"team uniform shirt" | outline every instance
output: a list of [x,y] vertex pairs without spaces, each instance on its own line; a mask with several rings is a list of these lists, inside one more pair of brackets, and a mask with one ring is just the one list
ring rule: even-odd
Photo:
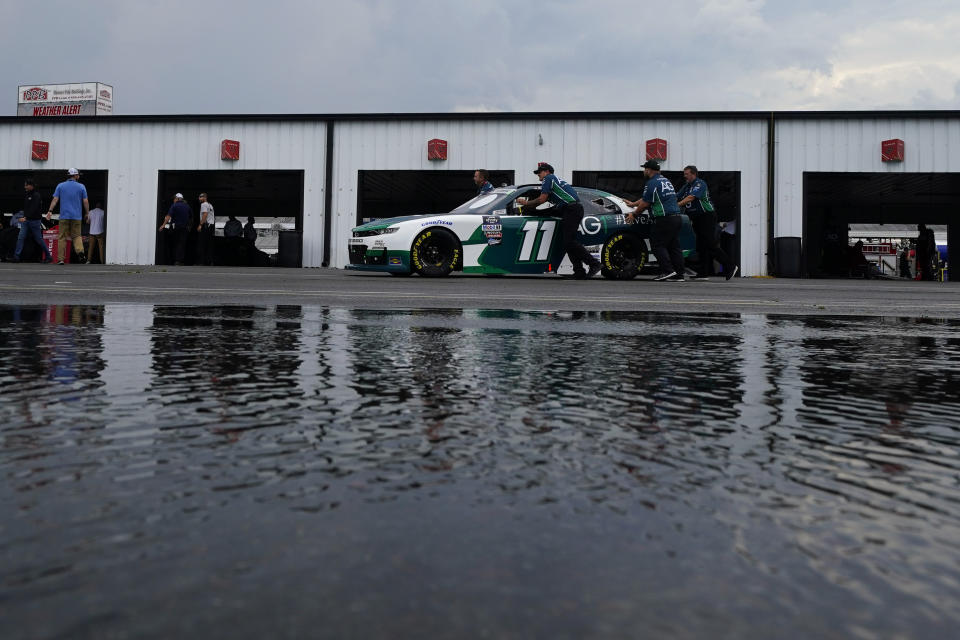
[[201,204],[200,209],[201,221],[203,218],[203,214],[206,213],[207,215],[205,223],[212,226],[215,224],[214,208],[209,202],[205,202]]
[[662,217],[668,215],[680,214],[676,192],[671,182],[661,174],[657,174],[646,183],[641,199],[650,204],[651,215],[655,217]]
[[579,198],[572,186],[552,173],[549,173],[544,179],[541,186],[541,194],[548,194],[548,201],[552,203],[555,207],[560,207],[579,202]]
[[89,235],[98,235],[104,233],[104,211],[98,207],[90,210],[88,215],[89,219]]
[[88,197],[87,192],[84,185],[74,180],[67,180],[57,185],[53,197],[59,198],[59,220],[82,220],[83,206],[82,200]]
[[187,226],[190,222],[190,218],[192,217],[192,210],[185,202],[179,201],[173,204],[168,211],[168,214],[175,227]]
[[705,213],[712,213],[716,211],[710,198],[708,188],[705,182],[702,179],[696,178],[691,182],[685,183],[675,197],[680,200],[689,195],[693,195],[694,199],[685,205],[686,212],[693,215]]
[[477,195],[481,195],[490,191],[494,189],[493,185],[488,181],[485,181],[478,189]]

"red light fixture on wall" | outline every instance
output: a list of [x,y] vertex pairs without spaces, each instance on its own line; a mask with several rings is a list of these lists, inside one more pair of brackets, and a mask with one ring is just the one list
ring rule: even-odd
[[221,160],[238,161],[240,158],[240,141],[225,139],[221,143]]
[[427,158],[431,161],[443,161],[447,159],[447,141],[442,139],[432,139],[428,141],[427,154]]
[[31,155],[31,159],[35,161],[47,161],[49,153],[49,142],[33,140],[32,142]]
[[881,142],[881,160],[884,162],[899,162],[904,160],[904,141],[900,139],[889,139]]
[[663,139],[655,138],[646,141],[646,160],[655,160],[659,162],[665,161],[667,157],[667,141]]

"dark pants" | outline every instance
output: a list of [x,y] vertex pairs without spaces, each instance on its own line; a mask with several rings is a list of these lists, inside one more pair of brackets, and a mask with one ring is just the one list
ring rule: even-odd
[[15,250],[14,259],[19,261],[26,237],[31,236],[35,242],[41,246],[44,256],[48,261],[53,259],[43,239],[42,232],[42,224],[40,220],[27,220],[21,224]]
[[213,247],[214,225],[207,224],[203,224],[199,233],[198,242],[198,263],[204,265],[214,265],[213,252]]
[[172,239],[174,258],[175,264],[184,264],[188,227],[184,225],[182,226],[175,226],[171,233],[172,235]]
[[682,225],[681,215],[668,215],[654,218],[654,227],[651,236],[651,245],[660,267],[661,274],[665,275],[674,272],[682,276],[685,272],[683,255],[679,242],[679,235]]
[[714,275],[714,268],[713,263],[715,259],[722,264],[725,273],[734,267],[734,262],[720,246],[716,215],[715,213],[701,213],[690,216],[696,239],[697,250],[699,263],[697,269],[698,275],[705,277]]
[[[561,235],[562,245],[566,254],[570,259],[575,273],[585,273],[584,265],[591,265],[598,262],[577,239],[577,235],[584,213],[583,206],[579,203],[572,203],[562,207],[558,213],[561,214]],[[560,262],[563,259],[561,255]]]

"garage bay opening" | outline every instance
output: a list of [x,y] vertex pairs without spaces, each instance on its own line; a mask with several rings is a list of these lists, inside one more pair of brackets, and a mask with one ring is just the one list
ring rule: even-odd
[[[473,183],[474,170],[359,170],[358,177],[357,225],[377,219],[408,215],[446,213],[475,196],[478,188]],[[514,184],[514,172],[510,170],[489,170],[489,180],[495,187]]]
[[[926,271],[937,280],[948,279],[949,245],[960,242],[957,204],[960,200],[960,173],[845,173],[805,172],[804,180],[803,267],[806,275],[813,277],[896,278],[916,279],[923,274],[924,253],[929,253],[931,263]],[[928,252],[917,244],[919,235],[918,224],[923,224],[932,232],[935,248]]]
[[[188,265],[202,263],[200,234],[197,230],[200,214],[199,194],[205,193],[214,210],[215,228],[212,240],[212,262],[221,266],[275,266],[302,267],[302,242],[304,191],[304,172],[300,170],[215,170],[193,171],[165,170],[158,173],[157,222],[155,229],[159,228],[177,193],[181,193],[193,212],[193,219],[188,228],[183,262]],[[156,264],[173,264],[175,260],[174,234],[170,228],[157,232],[156,249]]]

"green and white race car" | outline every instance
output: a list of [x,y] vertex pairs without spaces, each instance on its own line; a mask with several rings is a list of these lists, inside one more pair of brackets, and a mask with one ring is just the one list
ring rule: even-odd
[[[456,270],[480,274],[536,274],[573,271],[562,247],[559,218],[550,216],[551,203],[545,203],[533,210],[517,205],[516,200],[521,197],[531,198],[539,195],[539,184],[497,188],[475,197],[448,213],[380,219],[354,228],[348,241],[349,261],[348,269],[387,272],[397,275],[445,276]],[[636,276],[649,260],[651,220],[644,212],[636,224],[626,224],[625,214],[631,211],[622,197],[594,189],[575,187],[584,208],[584,217],[578,232],[579,241],[601,261],[603,276],[612,279],[629,279]],[[685,215],[680,240],[685,256],[693,253],[695,241],[689,220]]]

